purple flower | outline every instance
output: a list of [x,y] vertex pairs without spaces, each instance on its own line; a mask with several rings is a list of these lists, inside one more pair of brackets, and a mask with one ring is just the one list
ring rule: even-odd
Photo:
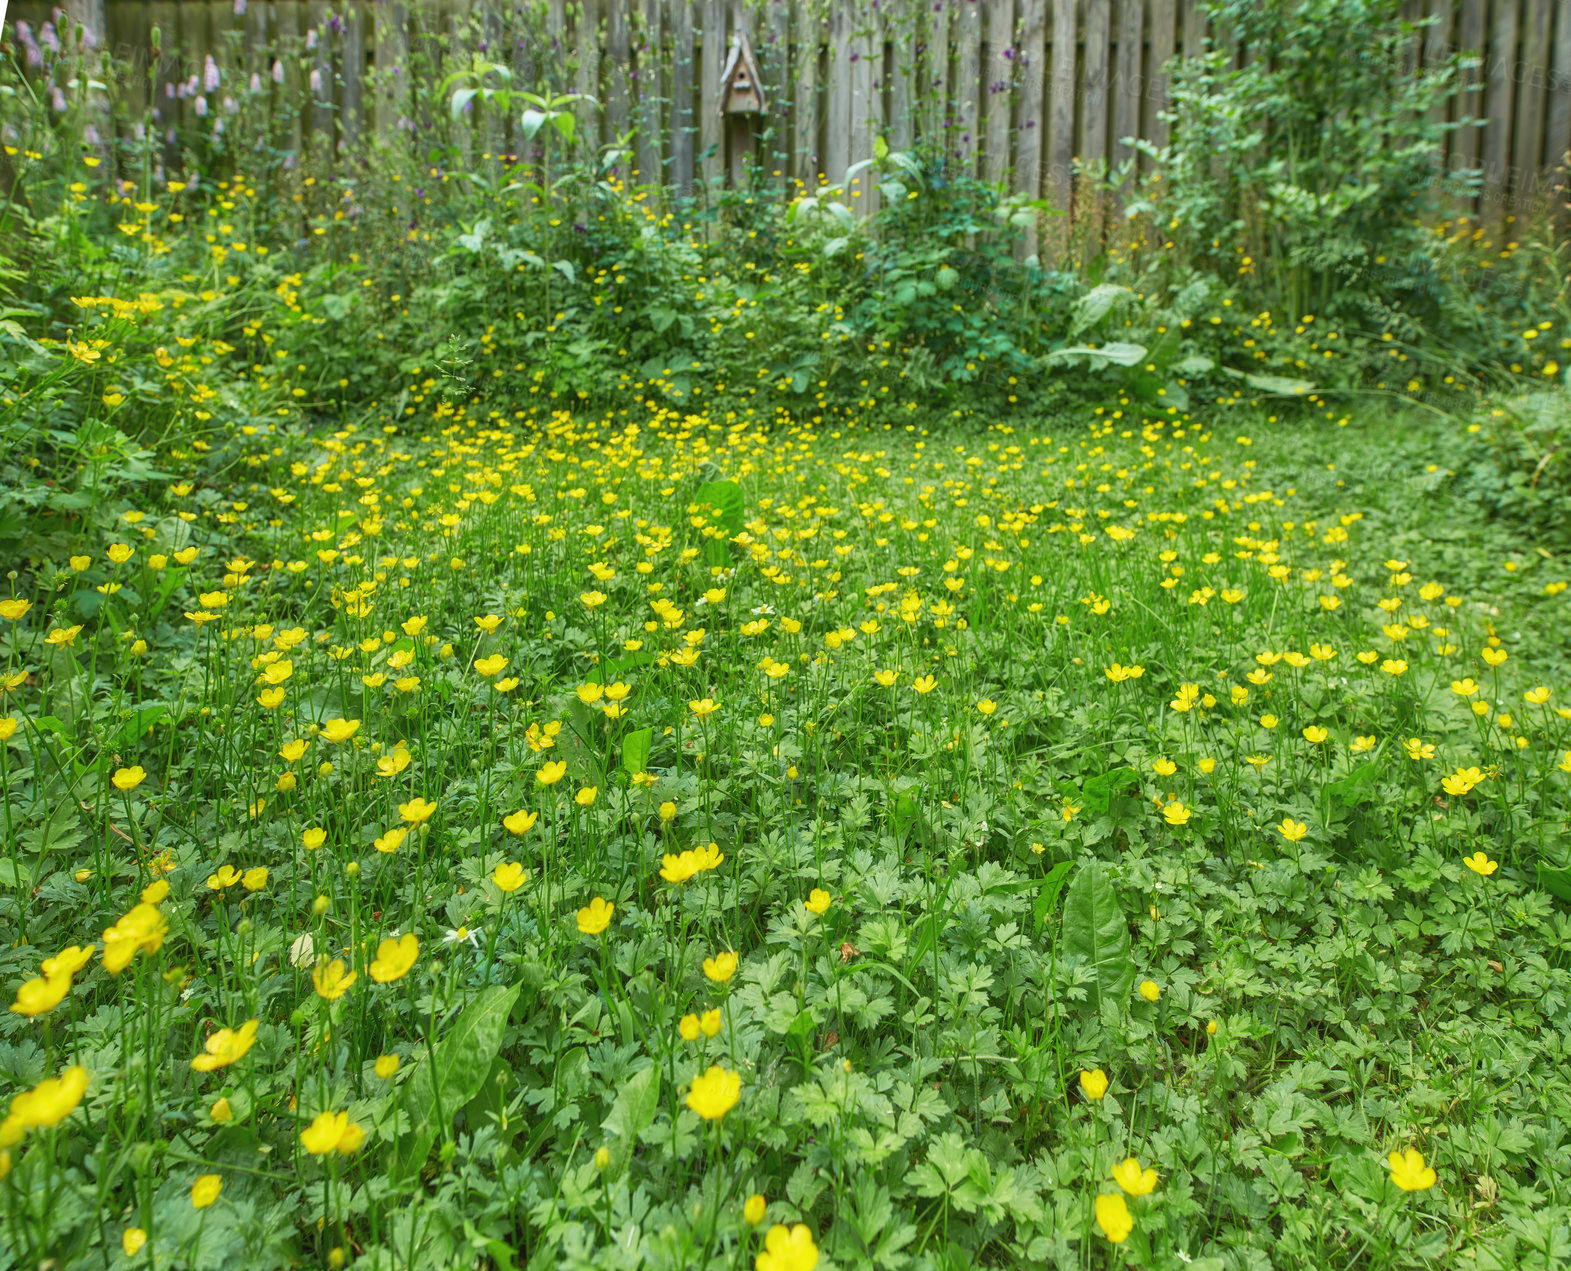
[[249,91],[252,93],[257,93],[261,91],[261,81],[259,73],[253,72],[250,78],[249,85]]
[[313,27],[308,30],[306,38],[306,49],[310,51],[315,49],[317,45],[317,29]]
[[208,105],[206,97],[202,96],[197,96],[195,104],[195,111],[198,117],[205,118],[208,112]]
[[310,91],[314,94],[320,94],[322,86],[321,75],[319,68],[313,68],[310,73],[309,78],[309,83]]
[[245,15],[247,0],[234,0],[233,7],[233,11],[236,16]]
[[205,91],[211,92],[220,86],[220,73],[215,60],[212,55],[208,55],[205,60],[203,84]]
[[272,79],[275,84],[282,84],[284,80],[284,70],[280,61],[275,59],[272,66]]

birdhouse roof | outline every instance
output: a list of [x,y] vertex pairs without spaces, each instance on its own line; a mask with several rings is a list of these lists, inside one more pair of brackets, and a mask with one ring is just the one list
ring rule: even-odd
[[745,74],[750,90],[757,98],[759,111],[765,109],[762,81],[748,35],[745,31],[738,31],[734,36],[725,65],[720,78],[718,100],[719,113],[726,113],[727,97],[739,75]]

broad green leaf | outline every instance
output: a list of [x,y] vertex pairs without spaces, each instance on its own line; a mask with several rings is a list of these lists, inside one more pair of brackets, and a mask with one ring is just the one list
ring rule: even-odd
[[1042,931],[1055,907],[1072,868],[1072,864],[1066,861],[1057,863],[1042,881],[1034,905],[1034,915],[1038,932]]
[[1126,1003],[1134,981],[1135,971],[1127,923],[1113,886],[1099,862],[1091,858],[1080,867],[1068,892],[1062,925],[1062,948],[1065,955],[1076,955],[1085,960],[1095,977],[1089,991],[1089,1003],[1093,1012],[1100,1013],[1105,1004],[1122,1009]]
[[610,1176],[614,1178],[624,1172],[630,1161],[639,1135],[653,1123],[657,1111],[660,1091],[660,1072],[658,1064],[653,1064],[636,1073],[623,1084],[602,1126],[611,1156]]
[[1042,361],[1046,366],[1061,363],[1074,364],[1083,361],[1091,365],[1116,365],[1126,367],[1137,365],[1147,357],[1147,346],[1125,342],[1112,342],[1101,347],[1075,346],[1053,351],[1043,356]]
[[1564,901],[1571,902],[1571,869],[1550,867],[1540,864],[1537,868],[1537,877],[1539,888]]
[[623,737],[621,746],[623,767],[631,776],[643,772],[647,768],[652,742],[652,728],[647,727],[629,733]]
[[1095,816],[1108,815],[1112,808],[1113,800],[1130,786],[1138,784],[1139,775],[1133,768],[1123,767],[1091,777],[1083,783],[1082,794],[1087,809]]
[[479,1092],[499,1051],[507,1017],[523,986],[516,984],[509,987],[493,986],[484,990],[464,1008],[431,1057],[419,1063],[403,1091],[413,1128],[411,1134],[401,1141],[394,1171],[406,1177],[421,1168],[433,1142],[457,1112]]

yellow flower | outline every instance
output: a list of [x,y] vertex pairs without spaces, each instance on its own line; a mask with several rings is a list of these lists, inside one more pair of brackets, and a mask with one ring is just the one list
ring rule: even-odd
[[1297,842],[1303,839],[1307,833],[1307,824],[1294,821],[1290,818],[1285,818],[1276,828],[1289,842]]
[[344,960],[336,959],[330,962],[319,962],[312,975],[315,992],[326,1001],[335,1001],[342,997],[358,978],[357,973],[347,968]]
[[223,1124],[232,1121],[233,1117],[232,1107],[227,1097],[221,1097],[210,1107],[209,1116],[213,1121]]
[[696,1041],[700,1032],[699,1021],[697,1015],[689,1012],[678,1021],[678,1031],[683,1040],[690,1042]]
[[360,727],[362,721],[336,718],[328,721],[322,728],[321,735],[328,741],[332,743],[342,743],[353,737]]
[[660,877],[669,883],[678,884],[684,882],[691,878],[698,872],[693,854],[690,850],[677,854],[664,854]]
[[1312,744],[1320,744],[1326,741],[1329,735],[1328,730],[1319,726],[1310,726],[1303,729],[1303,737]]
[[688,704],[692,713],[700,719],[704,719],[719,709],[718,704],[710,698],[699,700],[690,700]]
[[1111,1176],[1114,1182],[1128,1194],[1134,1196],[1145,1196],[1155,1190],[1158,1182],[1158,1175],[1154,1169],[1142,1169],[1138,1158],[1130,1157],[1112,1167]]
[[1487,647],[1480,652],[1484,662],[1494,669],[1504,664],[1508,657],[1507,650]]
[[203,1174],[196,1179],[191,1190],[191,1202],[194,1208],[201,1209],[211,1206],[218,1198],[223,1186],[221,1177],[216,1174]]
[[1133,1230],[1133,1219],[1122,1193],[1116,1192],[1098,1196],[1095,1201],[1095,1215],[1097,1223],[1103,1234],[1111,1243],[1120,1244],[1126,1240]]
[[1089,1100],[1098,1101],[1104,1097],[1109,1087],[1109,1081],[1104,1071],[1098,1068],[1093,1070],[1082,1070],[1079,1077],[1079,1083],[1083,1093]]
[[892,687],[895,683],[898,676],[898,672],[893,670],[879,670],[874,673],[874,678],[877,683],[883,687]]
[[739,960],[737,952],[722,952],[711,958],[703,959],[703,972],[710,981],[720,983],[728,982],[735,973]]
[[931,692],[936,686],[936,677],[930,674],[918,677],[912,681],[912,689],[920,695],[925,695]]
[[116,975],[127,966],[138,949],[151,955],[160,949],[168,930],[167,921],[154,905],[144,902],[132,909],[113,926],[104,931],[103,963],[106,970]]
[[713,1008],[704,1012],[699,1021],[699,1027],[706,1037],[712,1038],[718,1034],[722,1025],[722,1014],[719,1008]]
[[332,1113],[325,1112],[318,1115],[300,1137],[302,1146],[313,1155],[325,1155],[336,1151],[341,1155],[350,1155],[364,1143],[365,1135],[362,1128],[350,1122],[347,1112]]
[[398,939],[384,939],[379,944],[376,958],[368,967],[371,978],[379,983],[387,983],[399,980],[413,967],[419,952],[419,942],[412,933],[407,933]]
[[798,1223],[792,1228],[778,1223],[766,1234],[764,1251],[758,1254],[755,1263],[756,1271],[814,1271],[819,1261],[819,1253],[808,1226]]
[[397,826],[389,829],[382,835],[374,839],[374,847],[379,853],[390,854],[397,850],[409,833],[407,827]]
[[58,1077],[46,1078],[30,1091],[20,1093],[13,1098],[7,1115],[0,1127],[0,1146],[9,1146],[19,1141],[28,1129],[52,1127],[60,1123],[78,1106],[89,1084],[87,1070],[81,1066],[74,1066],[64,1070]]
[[1423,1155],[1414,1149],[1390,1153],[1388,1160],[1392,1181],[1401,1189],[1408,1192],[1426,1190],[1436,1183],[1437,1175],[1434,1169],[1426,1166]]
[[[90,962],[94,951],[93,946],[74,946],[69,946],[53,957],[44,959],[41,965],[41,972],[46,977],[61,975],[72,976]],[[168,884],[161,880],[144,889],[142,896],[144,903],[154,904],[168,893]]]
[[302,836],[302,842],[305,848],[313,851],[319,849],[326,840],[326,830],[317,826],[305,831]]
[[815,887],[811,892],[804,905],[810,912],[816,915],[823,915],[831,905],[831,897],[828,892]]
[[16,733],[19,723],[16,717],[15,716],[0,717],[0,743],[7,742]]
[[248,870],[242,875],[241,882],[245,890],[253,892],[258,891],[266,885],[269,872],[267,868],[258,866]]
[[124,792],[128,792],[140,785],[147,775],[144,769],[139,764],[130,767],[118,769],[111,778],[112,784],[118,789]]
[[35,1017],[53,1010],[69,993],[72,983],[71,973],[50,975],[29,979],[19,988],[16,999],[10,1007],[10,1011],[29,1017]]
[[1142,998],[1149,1003],[1154,1003],[1160,998],[1161,988],[1153,980],[1146,980],[1141,982],[1138,990]]
[[1165,805],[1163,809],[1163,815],[1166,822],[1171,826],[1175,827],[1184,825],[1190,820],[1192,813],[1180,800],[1173,800]]
[[122,1250],[127,1258],[134,1258],[146,1244],[148,1237],[146,1231],[139,1227],[127,1227],[122,1234]]
[[712,1065],[705,1074],[695,1079],[685,1100],[687,1106],[705,1120],[716,1120],[724,1116],[738,1102],[741,1082],[739,1073],[729,1071],[718,1065]]
[[577,926],[580,933],[587,935],[598,935],[606,930],[616,906],[600,897],[595,897],[588,906],[580,908],[577,912]]
[[[503,818],[504,827],[512,834],[520,836],[524,834],[533,827],[538,819],[538,813],[531,811],[519,810]],[[559,779],[560,774],[551,780]],[[546,767],[552,767],[549,763]],[[549,780],[546,784],[552,784]]]
[[493,872],[492,879],[500,890],[509,894],[519,889],[527,880],[527,870],[518,862],[505,862],[497,866]]
[[593,786],[580,788],[574,795],[574,801],[579,807],[588,808],[595,802],[598,792],[598,788]]
[[384,1081],[390,1081],[398,1072],[401,1062],[399,1056],[392,1054],[384,1054],[375,1061],[374,1070],[377,1077]]
[[567,766],[565,761],[547,761],[537,770],[536,779],[539,784],[549,786],[556,784],[565,775]]
[[[676,803],[668,800],[661,803],[658,810],[659,817],[662,822],[667,823],[674,819],[677,813]],[[1567,752],[1567,771],[1571,771],[1571,752]]]
[[402,819],[407,823],[413,825],[418,825],[428,821],[437,809],[437,803],[425,801],[422,797],[417,796],[410,801],[399,805],[399,811]]
[[978,711],[985,716],[990,716],[996,711],[997,703],[990,699],[982,699],[977,704]]
[[767,1210],[767,1201],[763,1195],[755,1193],[748,1198],[744,1205],[743,1214],[745,1221],[750,1225],[756,1226],[763,1221]]
[[24,599],[14,598],[8,600],[0,601],[0,618],[14,622],[18,621],[28,613],[32,606],[32,602]]
[[230,1065],[244,1056],[253,1046],[259,1023],[258,1019],[251,1019],[236,1029],[221,1028],[211,1035],[205,1043],[204,1052],[191,1060],[191,1067],[197,1071],[208,1072]]
[[474,667],[482,677],[489,678],[498,674],[508,665],[508,659],[500,653],[475,660]]
[[585,683],[578,686],[576,690],[577,697],[585,705],[593,705],[601,699],[605,691],[603,686],[597,683]]
[[1488,877],[1499,869],[1499,863],[1489,858],[1486,853],[1481,850],[1468,857],[1464,857],[1463,862],[1470,870],[1481,876]]

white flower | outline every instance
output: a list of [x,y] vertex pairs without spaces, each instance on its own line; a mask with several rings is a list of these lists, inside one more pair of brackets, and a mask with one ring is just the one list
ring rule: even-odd
[[481,931],[464,926],[457,929],[447,929],[444,939],[444,943],[453,944],[464,942],[469,944],[473,947],[478,948]]

